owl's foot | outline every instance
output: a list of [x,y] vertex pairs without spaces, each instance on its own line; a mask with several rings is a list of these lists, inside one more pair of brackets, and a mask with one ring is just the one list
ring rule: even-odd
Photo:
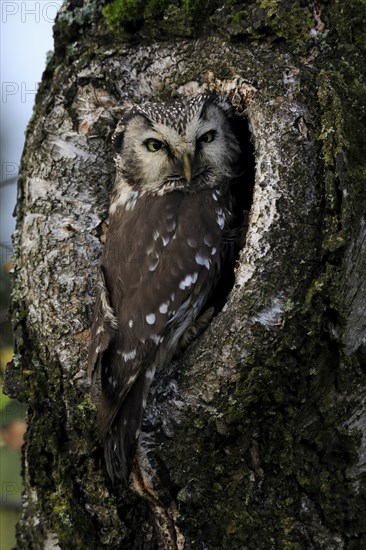
[[196,319],[195,323],[190,326],[182,336],[180,340],[178,345],[177,354],[178,354],[185,350],[192,341],[204,331],[211,321],[214,314],[214,307],[210,307],[197,319]]
[[169,493],[169,489],[163,485],[155,468],[148,458],[148,453],[143,451],[141,444],[135,459],[134,467],[130,475],[131,489],[147,502],[154,518],[158,541],[158,546],[159,550],[183,550],[185,540],[183,535],[177,525],[177,520],[178,512],[174,501]]

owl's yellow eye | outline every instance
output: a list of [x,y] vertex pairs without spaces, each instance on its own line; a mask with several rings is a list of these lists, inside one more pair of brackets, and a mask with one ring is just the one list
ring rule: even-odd
[[147,148],[150,152],[156,152],[160,150],[164,147],[164,143],[158,140],[151,138],[152,139],[148,139],[144,142]]
[[210,143],[214,140],[215,136],[215,132],[216,131],[212,130],[205,133],[200,137],[198,141],[204,143]]

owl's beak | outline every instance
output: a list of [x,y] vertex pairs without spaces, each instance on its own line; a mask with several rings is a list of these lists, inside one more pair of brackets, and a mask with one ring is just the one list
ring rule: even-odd
[[187,183],[190,183],[191,181],[192,174],[191,163],[190,159],[188,155],[185,155],[183,158],[183,169],[184,173]]

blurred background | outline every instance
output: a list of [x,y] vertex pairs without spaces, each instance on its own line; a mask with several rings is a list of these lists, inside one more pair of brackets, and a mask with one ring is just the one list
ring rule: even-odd
[[[25,130],[31,116],[38,84],[41,80],[46,61],[47,53],[53,50],[52,26],[62,0],[20,1],[1,0],[0,43],[1,62],[0,67],[1,89],[0,124],[0,162],[1,168],[0,191],[0,383],[7,362],[11,360],[13,354],[11,325],[8,314],[11,289],[12,249],[11,235],[15,227],[14,211],[17,187],[16,183],[23,146]],[[15,525],[19,517],[21,504],[20,452],[26,427],[24,407],[0,392],[0,486],[1,490],[0,511],[0,550],[7,550],[15,547]]]

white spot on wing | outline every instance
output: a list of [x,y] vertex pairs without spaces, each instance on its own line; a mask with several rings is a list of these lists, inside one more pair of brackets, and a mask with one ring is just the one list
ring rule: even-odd
[[130,319],[128,323],[129,327],[132,328],[134,323],[132,319]]
[[168,302],[164,302],[166,303],[162,303],[159,307],[159,312],[163,314],[166,314],[168,310]]
[[225,224],[225,215],[222,209],[221,208],[216,210],[217,217],[216,219],[217,225],[221,228],[219,229],[223,229]]
[[179,284],[179,288],[183,290],[184,290],[187,288],[188,288],[197,281],[198,276],[198,272],[194,272],[193,274],[188,274]]
[[149,269],[148,267],[149,271],[153,272],[155,270],[159,263],[159,258],[157,258],[151,261],[150,262]]
[[136,349],[135,349],[128,352],[123,352],[122,355],[123,359],[126,361],[135,359],[136,355]]
[[155,323],[156,317],[154,313],[148,313],[145,318],[147,323],[150,325],[153,325]]
[[199,265],[205,266],[208,269],[210,269],[211,261],[210,259],[198,253],[195,256],[196,263]]

